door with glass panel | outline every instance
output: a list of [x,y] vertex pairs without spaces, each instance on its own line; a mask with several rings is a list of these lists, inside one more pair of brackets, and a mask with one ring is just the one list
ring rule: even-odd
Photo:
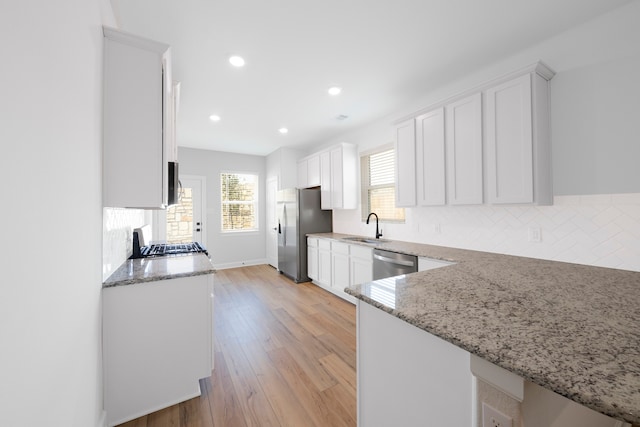
[[169,207],[166,211],[166,239],[167,243],[180,243],[197,242],[202,243],[206,248],[206,233],[204,233],[204,228],[203,215],[205,178],[196,176],[181,176],[180,179],[181,186],[178,204]]

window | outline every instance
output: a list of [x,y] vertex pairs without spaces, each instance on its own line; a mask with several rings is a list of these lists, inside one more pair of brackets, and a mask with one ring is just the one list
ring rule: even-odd
[[397,208],[395,205],[395,149],[391,148],[383,148],[381,150],[361,157],[362,189],[362,204],[363,210],[362,214],[364,222],[370,212],[375,212],[381,221],[390,222],[404,222],[405,218],[405,213],[403,208]]
[[229,173],[220,173],[221,195],[221,232],[229,232],[258,231],[258,176],[253,174]]

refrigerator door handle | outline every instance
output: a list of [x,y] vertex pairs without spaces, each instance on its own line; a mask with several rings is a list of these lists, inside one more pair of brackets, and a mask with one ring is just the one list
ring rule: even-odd
[[284,205],[283,208],[283,214],[284,226],[283,239],[283,246],[286,246],[286,238],[287,222],[287,218],[286,205]]

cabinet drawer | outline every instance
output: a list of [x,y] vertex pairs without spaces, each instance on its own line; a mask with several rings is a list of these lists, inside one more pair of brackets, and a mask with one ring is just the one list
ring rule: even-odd
[[320,250],[325,250],[330,251],[331,249],[331,241],[326,239],[318,239],[318,246]]
[[308,237],[307,240],[307,246],[310,247],[318,247],[318,239],[316,238],[312,238]]
[[336,242],[332,242],[331,247],[332,252],[335,253],[340,254],[349,255],[349,245],[344,243]]
[[356,245],[351,245],[350,248],[350,254],[352,257],[359,258],[367,260],[371,260],[372,258],[372,249],[368,247]]

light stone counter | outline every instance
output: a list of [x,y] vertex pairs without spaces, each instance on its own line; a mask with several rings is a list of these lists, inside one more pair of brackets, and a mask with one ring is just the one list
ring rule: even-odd
[[155,281],[165,280],[183,277],[195,276],[216,273],[210,259],[205,255],[199,253],[179,256],[158,257],[134,259],[129,259],[112,274],[103,284],[103,288]]
[[[627,271],[403,242],[390,242],[377,245],[349,242],[409,254],[454,262],[451,266],[350,287],[344,290],[357,298],[528,380],[599,412],[636,425],[640,424],[640,273]],[[309,236],[341,240],[349,235],[324,233]]]

